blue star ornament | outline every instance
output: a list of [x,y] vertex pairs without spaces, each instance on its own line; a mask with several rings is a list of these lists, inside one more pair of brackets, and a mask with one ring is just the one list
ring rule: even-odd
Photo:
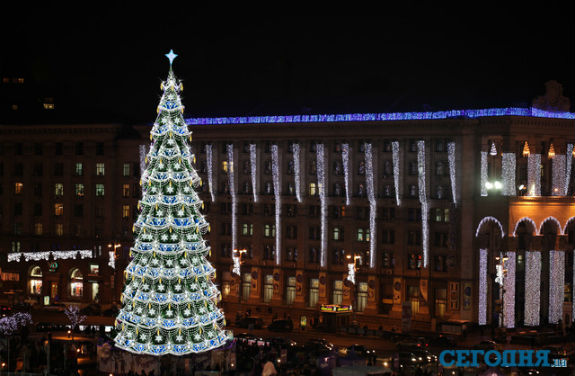
[[178,55],[173,52],[173,49],[171,49],[169,53],[164,55],[170,60],[170,65],[172,65],[173,61]]

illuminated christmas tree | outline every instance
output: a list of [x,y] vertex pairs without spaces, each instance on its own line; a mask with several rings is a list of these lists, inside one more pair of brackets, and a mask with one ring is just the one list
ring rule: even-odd
[[117,317],[115,342],[117,347],[139,354],[164,355],[168,354],[181,355],[208,351],[223,345],[231,338],[231,333],[225,330],[224,314],[217,306],[221,293],[211,280],[215,277],[215,270],[207,259],[211,249],[201,237],[210,228],[200,210],[203,205],[194,189],[202,183],[192,164],[194,158],[188,144],[191,134],[183,118],[183,107],[179,94],[183,89],[181,82],[176,79],[172,69],[172,63],[176,55],[171,51],[166,55],[170,61],[170,69],[167,80],[162,83],[163,94],[158,107],[158,116],[149,135],[152,141],[146,161],[147,166],[141,177],[142,198],[139,204],[140,213],[134,227],[135,243],[131,251],[132,259],[125,271],[125,285],[122,297],[123,306]]

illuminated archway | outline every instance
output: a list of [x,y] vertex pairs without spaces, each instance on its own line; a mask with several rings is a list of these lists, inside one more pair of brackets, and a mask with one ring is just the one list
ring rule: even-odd
[[575,221],[575,216],[570,218],[566,221],[565,225],[562,230],[562,234],[565,235],[566,235],[567,228],[571,222]]
[[491,216],[487,216],[482,219],[479,223],[476,230],[476,235],[475,235],[477,238],[481,230],[482,226],[488,222],[495,222],[499,227],[501,233],[501,237],[502,239],[505,235],[505,231],[504,233],[503,227],[500,221],[496,218]]
[[517,221],[514,228],[513,235],[515,238],[518,227],[523,221],[527,221],[528,222],[532,225],[533,229],[533,235],[538,235],[538,228],[536,224],[531,218],[527,217],[523,217]]
[[560,235],[562,234],[562,229],[560,223],[555,217],[551,216],[549,216],[542,221],[539,227],[537,235],[541,235],[542,233],[543,228],[546,222],[551,221],[555,223],[557,227],[557,234]]

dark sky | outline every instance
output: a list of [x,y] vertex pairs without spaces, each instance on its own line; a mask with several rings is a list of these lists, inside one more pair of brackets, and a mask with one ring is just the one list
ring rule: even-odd
[[523,2],[516,7],[480,9],[427,5],[382,9],[370,17],[305,17],[272,15],[250,18],[239,15],[233,18],[189,11],[165,11],[160,5],[145,15],[128,6],[118,5],[111,8],[90,10],[71,16],[62,9],[48,8],[22,12],[0,26],[0,73],[22,68],[43,91],[55,93],[59,118],[87,122],[96,121],[153,122],[160,93],[159,82],[167,75],[168,61],[164,56],[172,47],[179,56],[174,63],[174,71],[184,82],[183,98],[187,116],[205,116],[411,111],[508,106],[528,106],[533,98],[544,93],[544,82],[553,79],[563,84],[565,94],[575,108],[575,9],[572,1],[552,3],[540,2],[535,8]]

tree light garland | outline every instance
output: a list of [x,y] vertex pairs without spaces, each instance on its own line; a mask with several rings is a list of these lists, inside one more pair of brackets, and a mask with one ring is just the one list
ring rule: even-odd
[[556,155],[552,160],[552,187],[551,196],[564,196],[566,189],[566,155]]
[[526,254],[525,279],[525,309],[524,324],[527,326],[539,326],[540,318],[541,267],[541,252],[537,251],[528,251]]
[[399,206],[401,205],[400,186],[400,166],[399,145],[399,141],[392,141],[392,159],[394,179],[394,184],[396,201],[396,205]]
[[324,144],[316,144],[316,169],[320,199],[321,217],[321,248],[320,265],[322,268],[327,266],[327,208],[326,193],[325,193],[327,181],[326,182],[325,165],[325,161]]
[[300,145],[295,142],[292,146],[293,157],[294,169],[294,178],[295,190],[296,196],[298,203],[302,203],[301,186],[300,160],[300,151],[301,153]]
[[349,168],[349,161],[350,151],[349,144],[342,144],[342,161],[344,172],[345,185],[346,197],[346,205],[349,206],[351,202],[351,186]]
[[216,202],[216,197],[214,188],[213,183],[214,185],[213,176],[213,163],[212,146],[211,144],[207,144],[205,145],[206,157],[207,168],[208,180],[208,188],[212,201],[212,202]]
[[567,151],[565,156],[566,158],[565,180],[564,191],[564,196],[567,196],[570,183],[571,175],[572,164],[573,154],[574,145],[572,144],[567,144]]
[[503,184],[502,191],[502,195],[507,196],[516,196],[516,157],[515,153],[502,153],[502,178]]
[[425,142],[421,139],[417,144],[418,179],[419,199],[422,211],[422,231],[423,253],[423,264],[424,268],[428,268],[429,256],[429,219],[427,195],[426,159],[425,154]]
[[18,252],[8,253],[7,262],[17,262],[21,261],[21,258],[24,257],[25,262],[32,261],[37,261],[44,260],[48,261],[51,257],[53,260],[64,259],[77,259],[78,255],[79,255],[81,259],[94,258],[93,251],[91,250],[72,250],[68,251],[53,251],[31,252]]
[[541,196],[541,154],[534,154],[532,153],[528,155],[528,196]]
[[374,179],[375,181],[374,173],[372,149],[372,143],[366,143],[365,146],[366,175],[366,184],[368,200],[370,205],[370,212],[369,210],[370,222],[370,268],[375,268],[376,264],[376,237],[377,233],[376,224],[376,216],[377,210],[376,195],[374,185]]
[[237,247],[237,195],[235,185],[234,170],[235,166],[234,159],[234,149],[233,144],[229,144],[225,147],[227,148],[228,162],[228,169],[229,189],[231,197],[231,209],[232,223],[231,227],[232,235],[231,233],[232,239],[231,247],[234,251]]
[[480,180],[481,188],[481,196],[487,196],[488,194],[487,190],[488,170],[488,153],[483,151],[481,151],[481,155],[480,176],[481,182]]
[[254,203],[257,203],[258,201],[257,186],[256,181],[257,183],[257,153],[256,144],[251,144],[249,145],[250,155],[250,168],[251,176],[252,190]]
[[450,142],[447,144],[448,156],[449,170],[451,186],[452,196],[452,201],[454,205],[457,205],[457,195],[456,172],[456,162],[455,158],[456,154],[456,146],[455,142]]
[[479,258],[479,271],[478,302],[478,321],[479,325],[487,325],[487,293],[488,289],[487,278],[487,263],[488,249],[480,249]]
[[557,324],[562,319],[565,281],[565,255],[564,251],[552,250],[549,253],[550,280],[549,291],[549,324]]
[[274,144],[271,148],[272,160],[272,169],[273,183],[275,203],[275,218],[276,236],[275,240],[276,244],[276,264],[279,265],[281,264],[281,219],[281,177],[279,169],[279,158],[278,145]]
[[506,252],[507,261],[505,261],[505,268],[507,271],[504,280],[503,310],[504,312],[504,326],[507,328],[515,328],[515,299],[516,267],[516,252]]

